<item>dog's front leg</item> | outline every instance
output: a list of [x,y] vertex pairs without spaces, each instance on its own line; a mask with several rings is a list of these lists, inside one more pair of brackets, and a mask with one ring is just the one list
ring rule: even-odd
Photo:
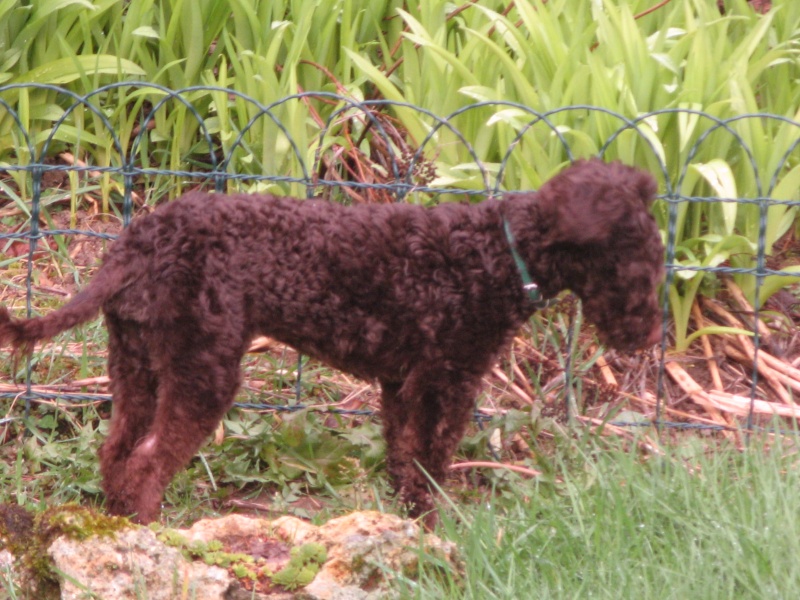
[[424,369],[411,372],[403,384],[382,381],[382,414],[387,445],[387,467],[396,492],[412,517],[422,517],[429,528],[435,525],[437,519],[432,498],[430,479],[443,484],[454,452],[463,436],[473,410],[475,397],[479,383],[478,378],[464,379],[462,374]]

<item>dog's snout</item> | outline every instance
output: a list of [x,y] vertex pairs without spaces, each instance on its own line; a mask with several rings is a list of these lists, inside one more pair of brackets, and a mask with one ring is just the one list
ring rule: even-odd
[[662,338],[662,325],[661,321],[657,321],[652,328],[645,342],[646,348],[657,344],[661,342]]

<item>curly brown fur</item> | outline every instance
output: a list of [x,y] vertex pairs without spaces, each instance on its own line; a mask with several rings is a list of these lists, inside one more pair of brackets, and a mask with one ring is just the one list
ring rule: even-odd
[[191,193],[133,222],[106,254],[102,268],[87,287],[63,308],[38,320],[12,320],[0,311],[0,341],[21,348],[86,320],[102,308],[109,332],[109,369],[115,402],[110,432],[99,454],[108,508],[113,514],[133,514],[143,523],[157,518],[163,491],[177,470],[188,462],[231,405],[239,383],[239,363],[254,335],[274,337],[339,369],[380,382],[389,474],[403,502],[418,516],[433,508],[427,477],[417,465],[440,482],[468,422],[481,378],[536,308],[527,297],[503,230],[504,218],[510,225],[518,250],[546,298],[570,288],[583,300],[585,312],[607,344],[625,350],[653,344],[661,337],[656,289],[663,273],[663,249],[656,225],[648,209],[656,187],[651,175],[620,164],[592,160],[575,163],[534,193],[514,194],[475,205],[447,204],[428,209],[404,204],[348,207],[315,200],[300,201],[270,196]]

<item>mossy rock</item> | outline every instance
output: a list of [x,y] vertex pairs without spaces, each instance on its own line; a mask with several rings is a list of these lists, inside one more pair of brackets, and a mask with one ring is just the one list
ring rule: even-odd
[[63,536],[80,541],[96,535],[101,536],[113,536],[117,531],[132,526],[126,518],[105,516],[90,509],[71,504],[49,508],[40,513],[34,513],[20,506],[11,504],[0,504],[0,550],[6,550],[14,557],[20,583],[41,598],[58,597],[58,584],[47,549],[56,538]]

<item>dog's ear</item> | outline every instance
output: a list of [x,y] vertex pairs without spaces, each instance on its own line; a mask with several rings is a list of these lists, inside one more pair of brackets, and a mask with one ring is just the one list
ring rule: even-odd
[[649,173],[628,167],[632,171],[631,175],[635,180],[635,188],[638,193],[639,197],[646,207],[648,208],[652,205],[658,190],[657,182],[653,176]]
[[625,233],[620,230],[628,225],[635,228],[640,221],[635,217],[650,206],[656,191],[656,182],[650,174],[619,163],[606,164],[598,160],[578,162],[546,183],[539,192],[539,201],[544,210],[551,213],[549,240],[553,243],[568,243],[578,245],[601,244],[608,242],[611,237]]

